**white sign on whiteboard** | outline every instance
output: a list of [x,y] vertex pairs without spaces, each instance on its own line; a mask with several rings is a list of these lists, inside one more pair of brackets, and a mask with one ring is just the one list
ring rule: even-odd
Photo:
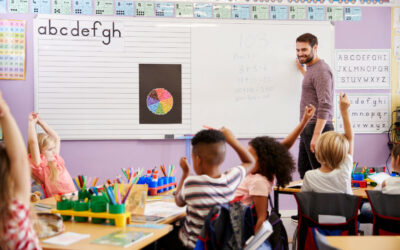
[[[349,109],[349,113],[354,133],[381,133],[385,132],[389,129],[390,125],[390,94],[346,94],[349,99],[351,104]],[[339,99],[339,95],[336,95],[336,103],[338,103],[336,106],[335,119],[335,124],[336,130],[342,132],[344,131],[343,124],[343,120],[341,116],[339,104]]]
[[391,83],[391,62],[390,49],[381,49],[373,50],[367,49],[369,50],[336,50],[335,64],[336,78],[335,84],[337,89],[390,89]]

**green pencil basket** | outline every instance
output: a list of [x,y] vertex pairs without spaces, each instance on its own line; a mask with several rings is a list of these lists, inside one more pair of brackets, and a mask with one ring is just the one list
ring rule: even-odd
[[[109,207],[109,213],[114,214],[121,214],[125,213],[125,204],[114,204],[116,205],[110,204]],[[110,219],[110,223],[111,225],[115,225],[115,221],[114,219]]]
[[92,197],[90,193],[86,190],[82,191],[79,191],[78,194],[78,200],[85,200],[85,198],[88,198],[90,200]]
[[[89,209],[89,203],[87,202],[82,202],[78,200],[74,204],[74,211],[88,211]],[[86,217],[74,216],[74,220],[77,222],[86,222],[88,221],[88,217]]]
[[[107,212],[107,203],[104,198],[103,196],[93,196],[92,198],[90,208],[91,206],[91,212],[98,213],[103,212]],[[98,218],[92,218],[92,223],[99,224],[105,223],[106,219]]]
[[[57,204],[57,210],[70,210],[72,207],[72,201],[68,200],[61,200],[63,201],[58,201]],[[71,216],[63,215],[62,216],[63,221],[67,221],[71,220]]]

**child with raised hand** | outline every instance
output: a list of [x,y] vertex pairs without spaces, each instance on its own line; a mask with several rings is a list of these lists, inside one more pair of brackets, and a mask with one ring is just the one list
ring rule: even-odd
[[41,249],[37,236],[32,227],[29,214],[30,212],[30,170],[25,145],[17,125],[9,109],[0,92],[0,124],[2,129],[4,140],[4,144],[0,145],[0,237],[0,249]]
[[351,174],[353,163],[353,151],[354,137],[349,116],[348,110],[350,106],[350,102],[347,95],[340,93],[340,111],[342,116],[344,128],[344,134],[333,131],[326,132],[318,139],[315,152],[316,158],[321,165],[319,169],[310,170],[305,174],[301,191],[311,191],[323,193],[343,193],[352,194],[351,183]]
[[[202,130],[195,135],[192,140],[192,156],[193,166],[196,176],[189,176],[189,165],[186,158],[182,157],[180,161],[180,165],[183,171],[182,177],[176,191],[175,199],[177,206],[187,206],[187,214],[184,223],[179,232],[179,237],[184,247],[193,249],[204,223],[204,219],[212,208],[217,205],[227,203],[233,199],[235,190],[248,172],[254,167],[254,159],[244,146],[236,139],[231,131],[225,128],[221,128],[221,130]],[[226,151],[225,141],[236,151],[241,161],[241,164],[232,168],[225,173],[221,173],[220,166],[224,160]]]
[[[63,158],[59,155],[60,151],[60,140],[56,132],[44,121],[37,114],[32,112],[29,116],[28,133],[28,149],[30,164],[32,169],[33,175],[43,183],[48,197],[51,197],[57,194],[64,194],[77,191],[76,190],[71,177],[65,166]],[[35,124],[37,124],[42,127],[45,133],[36,133]]]
[[249,151],[255,159],[256,163],[254,168],[245,178],[236,191],[235,197],[240,198],[241,202],[246,205],[250,205],[254,203],[257,215],[257,221],[255,227],[255,234],[261,228],[262,224],[267,218],[268,197],[272,190],[273,183],[275,178],[277,179],[277,185],[282,187],[288,184],[292,179],[291,175],[295,169],[293,160],[288,150],[294,143],[301,133],[308,122],[313,116],[316,108],[312,105],[308,105],[305,109],[304,115],[301,122],[297,126],[281,143],[272,138],[267,136],[254,138],[249,143]]

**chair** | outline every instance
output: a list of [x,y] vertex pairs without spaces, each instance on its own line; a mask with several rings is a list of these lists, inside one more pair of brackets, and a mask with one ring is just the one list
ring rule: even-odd
[[340,193],[326,193],[304,192],[294,193],[298,207],[298,213],[299,217],[296,237],[297,249],[308,249],[306,250],[318,249],[315,236],[315,228],[320,233],[324,235],[358,235],[357,215],[361,200],[361,197]]
[[373,235],[400,235],[400,195],[385,194],[380,191],[376,191],[368,190],[367,195],[371,205],[373,216]]

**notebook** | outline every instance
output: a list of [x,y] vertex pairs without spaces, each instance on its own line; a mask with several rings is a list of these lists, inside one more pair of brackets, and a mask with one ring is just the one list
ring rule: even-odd
[[96,244],[108,245],[122,247],[128,247],[153,235],[153,233],[151,232],[128,231],[125,231],[121,230],[121,231],[114,232],[112,233],[97,239],[91,242],[91,243]]

